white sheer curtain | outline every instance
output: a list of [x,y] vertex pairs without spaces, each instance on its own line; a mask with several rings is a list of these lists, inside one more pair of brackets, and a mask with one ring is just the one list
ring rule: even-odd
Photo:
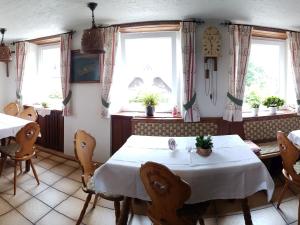
[[288,36],[289,48],[290,48],[291,60],[293,69],[295,89],[297,101],[298,108],[297,109],[297,113],[300,114],[300,33],[298,32],[287,32]]
[[195,22],[181,22],[181,42],[182,54],[183,76],[183,90],[184,94],[183,103],[184,103],[183,107],[185,111],[183,116],[185,122],[195,122],[200,121],[200,111],[197,102],[197,94],[195,89],[196,69],[196,53],[195,55],[196,49],[195,45],[196,43],[195,39],[196,37],[196,26],[197,26]]
[[70,73],[71,53],[71,42],[72,36],[71,32],[66,34],[62,34],[61,37],[61,43],[60,47],[61,53],[61,80],[62,88],[63,102],[62,102],[64,106],[63,113],[64,116],[70,116],[71,114],[71,100],[72,94],[70,80]]
[[222,119],[229,121],[242,121],[242,107],[243,103],[245,82],[245,78],[247,71],[247,67],[250,51],[252,26],[234,25],[229,25],[229,35],[230,39],[229,48],[230,46],[229,54],[230,58],[229,81],[229,89],[227,93],[227,102],[225,108],[225,112]]

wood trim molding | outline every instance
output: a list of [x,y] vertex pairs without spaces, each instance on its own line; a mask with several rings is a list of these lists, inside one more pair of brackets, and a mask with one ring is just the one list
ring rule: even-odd
[[253,28],[252,32],[252,36],[254,37],[265,38],[269,38],[276,39],[285,40],[287,39],[287,35],[286,32],[282,31],[274,30],[276,29],[271,29]]
[[169,31],[179,31],[180,29],[180,23],[175,21],[164,21],[160,22],[152,22],[136,23],[124,25],[120,26],[120,27],[119,31],[122,33],[131,33],[146,32],[150,32]]

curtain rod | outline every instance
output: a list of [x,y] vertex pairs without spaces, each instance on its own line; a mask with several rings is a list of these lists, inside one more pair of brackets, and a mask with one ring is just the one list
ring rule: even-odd
[[153,21],[136,22],[128,23],[124,23],[108,25],[107,26],[103,25],[99,25],[96,27],[100,28],[104,28],[116,26],[125,27],[141,26],[157,24],[174,24],[182,22],[194,22],[199,25],[204,24],[205,22],[204,20],[200,19],[187,19],[185,20],[171,20]]
[[225,20],[225,21],[219,24],[225,26],[234,25],[238,25],[251,26],[256,29],[261,30],[266,30],[280,32],[284,33],[287,32],[300,32],[298,29],[298,31],[294,30],[284,29],[280,28],[268,27],[256,25],[246,24],[233,23],[230,21]]
[[73,35],[76,31],[75,30],[71,30],[71,31],[66,32],[53,35],[43,37],[31,39],[16,41],[11,43],[11,45],[15,45],[16,43],[23,42],[32,42],[45,39],[49,39],[57,37],[63,34],[69,34]]

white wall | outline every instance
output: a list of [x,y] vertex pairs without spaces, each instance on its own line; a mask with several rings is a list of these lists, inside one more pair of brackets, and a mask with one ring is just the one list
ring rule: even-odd
[[[202,117],[215,117],[222,116],[224,109],[225,100],[228,84],[228,68],[229,60],[227,56],[228,54],[228,36],[227,27],[218,26],[218,22],[212,21],[198,27],[197,33],[197,71],[198,77],[196,80],[196,87],[198,94],[198,99]],[[73,155],[74,150],[73,143],[74,134],[77,129],[84,129],[93,135],[97,139],[97,144],[94,155],[94,159],[98,161],[103,162],[109,158],[110,152],[110,119],[101,119],[100,114],[101,99],[100,96],[100,84],[72,84],[72,90],[73,94],[72,99],[72,105],[73,115],[69,117],[65,117],[64,133],[64,148],[65,154]],[[204,60],[200,50],[202,46],[201,41],[205,27],[210,25],[217,26],[221,33],[222,37],[222,56],[218,58],[218,97],[216,106],[212,104],[208,96],[205,96],[204,87]],[[14,62],[11,62],[10,77],[6,79],[4,65],[0,64],[0,107],[7,102],[15,100],[15,69],[13,68]],[[80,44],[82,32],[82,28],[76,28],[77,31],[73,37],[72,49],[80,49]]]

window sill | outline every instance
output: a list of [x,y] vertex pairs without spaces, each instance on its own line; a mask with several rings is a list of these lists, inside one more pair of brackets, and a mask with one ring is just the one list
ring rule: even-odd
[[269,119],[273,118],[277,118],[291,116],[296,116],[297,114],[294,110],[286,109],[284,110],[278,110],[275,115],[272,115],[270,111],[269,110],[265,110],[259,111],[258,116],[253,116],[253,113],[251,112],[243,112],[243,119],[245,120],[249,120],[259,118],[265,118],[265,119],[269,118]]
[[167,119],[182,120],[182,117],[180,116],[173,116],[172,113],[155,113],[154,116],[150,117],[146,116],[144,112],[121,112],[113,115],[122,116],[127,116],[136,118],[147,119]]

